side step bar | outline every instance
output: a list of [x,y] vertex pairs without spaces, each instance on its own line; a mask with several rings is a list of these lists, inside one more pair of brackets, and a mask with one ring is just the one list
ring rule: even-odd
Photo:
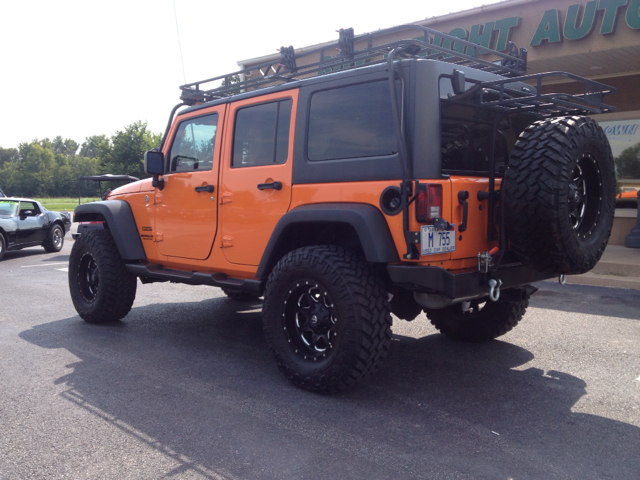
[[217,287],[231,288],[257,294],[261,294],[264,286],[263,281],[256,279],[239,279],[228,276],[222,273],[215,273],[193,272],[164,268],[160,265],[156,264],[127,264],[126,267],[129,272],[139,277],[143,283],[160,282],[168,281],[175,283],[182,283],[192,285],[207,285]]

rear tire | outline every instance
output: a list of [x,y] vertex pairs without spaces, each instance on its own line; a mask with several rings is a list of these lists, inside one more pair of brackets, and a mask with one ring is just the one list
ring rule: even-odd
[[0,260],[2,260],[5,254],[6,250],[6,243],[4,237],[2,233],[0,233]]
[[608,140],[599,125],[589,117],[560,117],[532,123],[520,136],[513,151],[503,182],[506,229],[511,242],[511,248],[523,263],[541,272],[557,274],[582,274],[592,269],[601,257],[610,235],[615,207],[615,169]]
[[454,340],[475,343],[487,342],[505,334],[511,330],[518,324],[525,312],[529,302],[529,295],[523,290],[514,289],[503,291],[499,300],[495,302],[491,301],[487,298],[472,300],[469,311],[463,311],[461,303],[440,309],[424,309],[430,321],[441,333]]
[[336,246],[313,246],[292,251],[280,260],[270,275],[266,288],[263,309],[263,321],[265,336],[280,369],[293,384],[307,390],[322,393],[330,393],[348,388],[376,370],[385,358],[391,343],[391,319],[387,293],[382,282],[363,259],[355,253]]
[[97,324],[117,321],[126,316],[130,310],[134,301],[137,287],[137,277],[128,272],[116,246],[111,234],[108,230],[95,230],[81,235],[75,242],[70,255],[68,276],[70,292],[73,303],[80,317],[89,323]]
[[62,249],[64,242],[64,231],[62,227],[58,224],[54,224],[51,228],[47,234],[47,238],[43,244],[44,249],[49,253],[53,253],[58,252]]

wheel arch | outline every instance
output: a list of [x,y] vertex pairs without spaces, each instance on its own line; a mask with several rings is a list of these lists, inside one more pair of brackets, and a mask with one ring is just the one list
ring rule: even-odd
[[79,205],[74,212],[74,222],[103,221],[106,227],[111,233],[122,258],[126,260],[142,260],[146,259],[146,255],[140,239],[134,216],[130,206],[126,201],[120,200],[106,200]]
[[374,206],[367,204],[343,203],[331,203],[300,206],[283,215],[277,224],[266,247],[256,274],[257,278],[265,278],[270,272],[280,258],[290,251],[306,246],[322,244],[333,244],[359,251],[369,263],[390,263],[399,261],[398,253],[387,223],[382,213]]

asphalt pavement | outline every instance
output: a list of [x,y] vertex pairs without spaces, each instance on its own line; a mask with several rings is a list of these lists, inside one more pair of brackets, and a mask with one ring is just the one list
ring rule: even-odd
[[640,479],[640,290],[541,282],[522,323],[501,339],[482,345],[456,344],[436,332],[423,315],[412,322],[394,321],[391,352],[379,373],[352,389],[336,395],[316,395],[295,388],[279,373],[263,339],[259,303],[232,302],[216,288],[166,284],[140,285],[132,312],[120,323],[104,326],[88,325],[77,316],[68,295],[66,266],[71,243],[68,238],[62,253],[47,255],[41,247],[8,253],[0,264],[0,475],[0,480],[29,479],[486,479]]

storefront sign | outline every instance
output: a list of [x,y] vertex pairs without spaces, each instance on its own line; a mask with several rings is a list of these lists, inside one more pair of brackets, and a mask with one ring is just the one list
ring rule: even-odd
[[614,158],[627,148],[635,146],[636,144],[640,143],[640,119],[634,120],[598,122],[603,129],[604,132],[609,140]]
[[[569,6],[565,12],[560,9],[550,9],[545,11],[539,21],[533,37],[529,45],[533,47],[538,47],[547,44],[559,43],[565,40],[575,41],[587,38],[594,32],[599,19],[601,19],[599,35],[613,35],[619,25],[624,23],[629,29],[640,30],[640,0],[592,0],[582,4],[578,3]],[[450,31],[450,35],[472,42],[485,47],[501,51],[505,51],[515,29],[521,27],[521,18],[516,16],[506,18],[481,24],[472,25],[469,31],[461,27],[457,27]],[[443,46],[457,50],[464,47],[460,45],[451,45],[451,41],[436,37],[434,41]]]

